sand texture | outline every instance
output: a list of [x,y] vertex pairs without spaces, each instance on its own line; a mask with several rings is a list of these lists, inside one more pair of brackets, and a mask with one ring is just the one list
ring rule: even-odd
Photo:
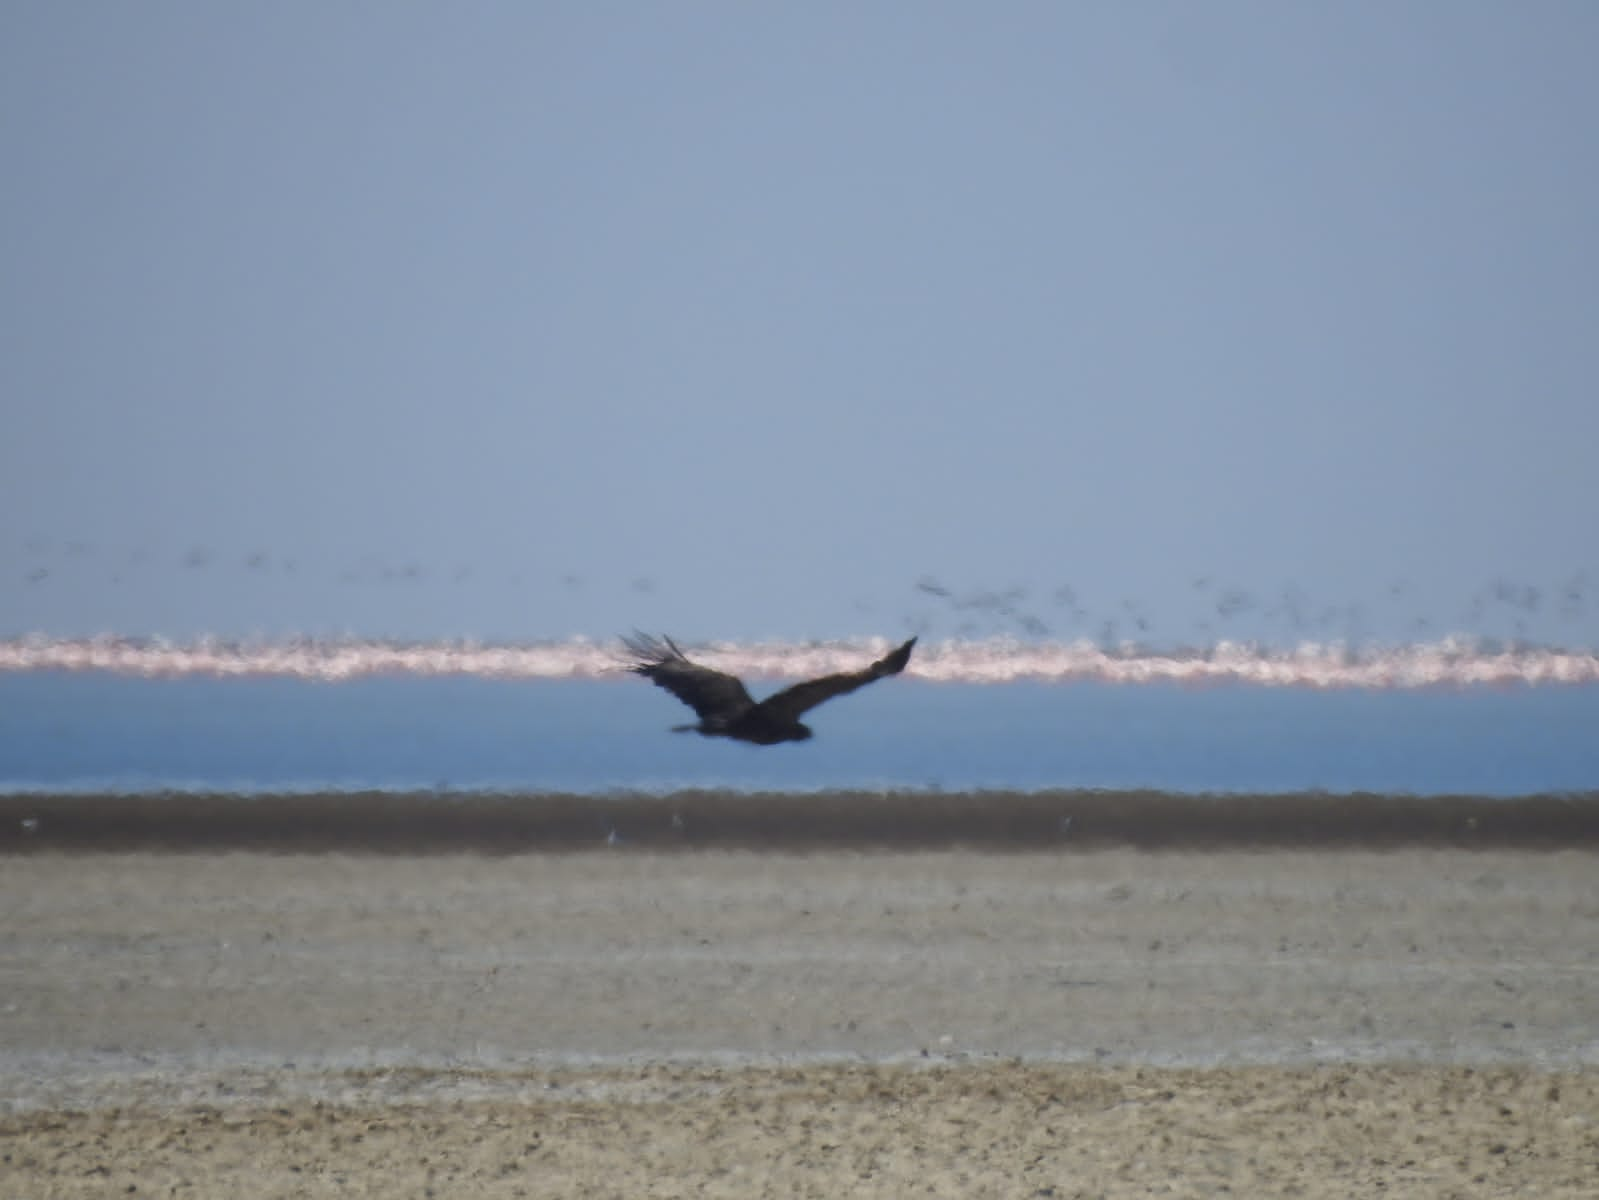
[[0,1195],[965,1196],[1592,1196],[1599,1176],[1599,856],[1584,850],[1470,849],[817,853],[663,851],[623,846],[586,853],[430,854],[37,851],[0,857]]

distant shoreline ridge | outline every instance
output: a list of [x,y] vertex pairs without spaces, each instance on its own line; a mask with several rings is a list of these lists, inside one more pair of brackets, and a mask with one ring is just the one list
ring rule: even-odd
[[953,791],[828,789],[805,793],[689,787],[660,794],[620,792],[596,796],[544,791],[356,791],[227,793],[221,791],[0,795],[0,856],[54,851],[243,850],[392,853],[489,853],[654,850],[895,850],[979,848],[1053,853],[1123,847],[1178,850],[1223,847],[1271,847],[1322,850],[1365,847],[1526,848],[1593,851],[1599,844],[1599,792],[1549,793],[1510,797],[1361,793],[1185,794],[1146,789],[957,790]]
[[[1123,684],[1244,685],[1325,688],[1400,688],[1599,684],[1599,650],[1555,648],[1456,635],[1425,643],[1356,646],[1308,641],[1288,649],[1247,641],[1221,641],[1207,648],[1158,649],[1130,642],[1108,647],[1088,640],[1031,642],[1007,637],[922,642],[906,677],[932,682],[970,684],[1102,682]],[[95,672],[146,677],[289,677],[330,683],[377,675],[464,676],[510,679],[601,679],[622,677],[626,670],[617,642],[584,638],[508,643],[461,640],[419,641],[301,637],[234,639],[207,636],[186,640],[108,635],[81,638],[29,635],[0,641],[0,673],[47,671]],[[875,637],[824,641],[684,642],[693,658],[744,677],[804,677],[857,667],[864,656],[879,655],[892,646],[889,638]]]

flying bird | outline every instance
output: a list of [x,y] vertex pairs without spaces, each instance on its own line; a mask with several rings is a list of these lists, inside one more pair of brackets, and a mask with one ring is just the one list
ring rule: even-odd
[[674,732],[696,732],[709,737],[723,737],[763,745],[810,739],[814,731],[798,720],[804,713],[836,696],[846,694],[883,677],[898,674],[906,667],[917,639],[913,637],[881,659],[858,671],[833,674],[798,683],[757,703],[735,676],[689,661],[669,637],[657,638],[640,633],[622,639],[634,662],[628,668],[671,693],[697,712],[699,723],[674,727]]

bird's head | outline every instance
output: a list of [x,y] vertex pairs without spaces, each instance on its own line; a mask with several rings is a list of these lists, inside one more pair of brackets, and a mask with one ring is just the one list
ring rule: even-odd
[[813,731],[810,727],[802,723],[797,723],[795,735],[793,740],[800,741],[809,740],[814,736]]

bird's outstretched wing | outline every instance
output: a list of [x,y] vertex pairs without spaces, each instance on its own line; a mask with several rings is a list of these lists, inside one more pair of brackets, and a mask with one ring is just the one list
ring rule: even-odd
[[689,661],[669,637],[659,639],[639,632],[630,637],[623,637],[623,642],[634,661],[629,669],[668,691],[693,709],[700,718],[729,718],[752,707],[753,701],[743,684],[734,676]]
[[908,663],[917,638],[913,637],[891,653],[860,671],[834,674],[796,684],[764,700],[756,707],[764,714],[781,721],[795,721],[804,713],[830,699],[853,691],[880,678],[900,673]]

